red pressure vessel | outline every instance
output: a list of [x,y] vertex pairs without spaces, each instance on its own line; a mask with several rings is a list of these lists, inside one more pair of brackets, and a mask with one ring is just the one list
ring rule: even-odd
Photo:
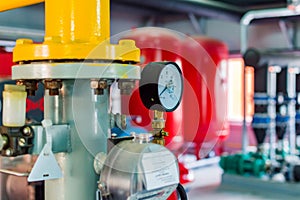
[[[180,46],[180,37],[175,33],[165,29],[159,28],[144,28],[134,29],[122,39],[131,39],[135,41],[137,46],[141,51],[141,63],[140,63],[142,67],[150,62],[159,61],[171,61],[175,62],[181,67]],[[122,113],[129,113],[132,117],[132,125],[139,126],[151,131],[151,121],[153,117],[153,113],[143,106],[143,104],[140,98],[138,88],[136,87],[131,96],[126,98],[127,97],[122,97]],[[166,122],[165,128],[164,130],[168,132],[169,136],[165,138],[167,147],[172,150],[176,150],[180,148],[183,143],[182,124],[182,118],[183,114],[182,107],[182,102],[179,107],[175,111],[167,113],[165,116]]]
[[185,80],[183,100],[184,137],[185,141],[194,143],[195,153],[198,159],[205,156],[218,144],[219,140],[224,138],[228,133],[226,115],[227,100],[226,91],[226,73],[227,69],[226,65],[228,56],[228,49],[225,43],[218,40],[202,36],[195,36],[191,37],[188,37],[183,40],[181,49],[182,63]]
[[11,71],[12,66],[14,63],[13,64],[12,53],[10,52],[6,52],[5,50],[1,49],[0,50],[0,76],[1,80],[3,78],[9,78],[11,77],[12,69]]

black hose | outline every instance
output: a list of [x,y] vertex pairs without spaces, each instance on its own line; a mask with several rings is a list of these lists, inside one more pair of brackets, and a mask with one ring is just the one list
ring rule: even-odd
[[179,183],[176,189],[180,197],[180,200],[188,200],[186,192],[183,186]]

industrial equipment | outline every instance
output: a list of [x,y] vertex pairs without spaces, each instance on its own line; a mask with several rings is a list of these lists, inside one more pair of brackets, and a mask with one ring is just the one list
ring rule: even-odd
[[[227,46],[222,42],[212,38],[201,36],[188,36],[172,31],[157,28],[152,30],[146,28],[138,30],[134,29],[124,36],[125,39],[132,39],[141,50],[141,62],[144,63],[151,61],[167,60],[175,62],[182,68],[184,79],[183,103],[173,112],[167,114],[166,129],[169,135],[166,139],[167,147],[174,151],[184,151],[191,148],[192,153],[198,158],[207,156],[216,143],[221,144],[228,134],[228,126],[226,116],[226,107],[224,106],[226,98],[226,76],[228,52]],[[134,94],[127,100],[129,110],[124,110],[137,118],[131,119],[136,126],[150,127],[150,120],[148,111],[145,109],[137,109],[136,105],[141,104],[138,93]],[[218,145],[215,149],[218,155],[221,150],[222,145]],[[183,123],[181,119],[194,119],[188,120]]]
[[[255,67],[254,95],[255,111],[252,122],[252,126],[257,142],[257,148],[256,152],[244,152],[241,154],[223,156],[221,160],[221,165],[226,172],[237,173],[242,175],[251,174],[257,176],[267,176],[272,179],[276,179],[283,176],[285,181],[299,181],[298,177],[300,160],[298,151],[296,147],[297,119],[297,92],[296,82],[299,71],[300,62],[297,52],[289,51],[286,52],[270,51],[265,52],[254,49],[248,49],[244,55],[245,65]],[[253,166],[250,170],[249,165]],[[267,142],[264,138],[268,138]]]
[[[141,51],[141,67],[145,66],[146,63],[153,62],[158,62],[162,60],[172,61],[177,63],[180,68],[182,68],[180,53],[181,43],[180,35],[176,32],[173,32],[169,30],[160,28],[146,28],[140,29],[134,29],[127,33],[122,39],[129,39],[134,40],[137,46]],[[130,114],[133,127],[141,127],[147,130],[151,130],[151,114],[145,106],[144,108],[139,91],[137,86],[129,98],[122,97],[122,112]],[[175,151],[179,150],[182,146],[184,141],[183,136],[183,112],[182,103],[172,112],[168,112],[165,117],[167,119],[164,130],[168,133],[168,137],[165,137],[166,146],[171,150]],[[183,79],[183,80],[185,84],[185,79]]]
[[[6,85],[4,93],[3,126],[0,131],[1,137],[2,155],[13,156],[28,154],[39,155],[29,174],[20,174],[28,177],[28,182],[45,181],[45,199],[133,199],[166,199],[176,188],[182,199],[186,199],[185,192],[179,182],[179,171],[176,157],[164,146],[164,129],[165,125],[164,116],[164,111],[174,111],[180,104],[183,87],[181,70],[175,63],[167,62],[151,63],[144,68],[141,76],[138,64],[140,57],[140,51],[132,40],[120,40],[118,44],[111,44],[109,38],[109,1],[92,0],[84,1],[72,0],[64,2],[56,0],[45,0],[45,37],[43,43],[35,43],[29,39],[18,39],[13,53],[13,59],[16,64],[13,68],[12,78],[17,81],[17,85]],[[116,113],[112,113],[110,102],[111,86],[117,83],[122,93],[129,95],[135,84],[140,78],[142,99],[146,107],[155,111],[152,121],[153,131],[142,134],[132,134],[128,137],[115,137],[110,130],[116,127],[123,129],[126,127],[126,117]],[[39,85],[43,85],[45,89],[44,102],[44,115],[42,123],[37,122],[28,124],[25,119],[26,109],[26,96],[34,96]],[[0,10],[4,10],[22,6],[24,2],[20,1],[12,6],[8,3],[0,6]],[[1,172],[13,175],[21,175],[15,171],[1,170]],[[155,80],[154,84],[148,80]]]

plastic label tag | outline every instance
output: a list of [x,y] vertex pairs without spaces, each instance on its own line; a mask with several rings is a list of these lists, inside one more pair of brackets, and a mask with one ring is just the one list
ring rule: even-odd
[[52,151],[48,152],[49,147],[47,147],[47,144],[46,144],[40,154],[33,168],[32,169],[30,174],[28,178],[28,182],[40,181],[45,180],[53,179],[57,179],[62,177],[62,173],[60,168],[58,164]]
[[142,164],[144,171],[144,175],[146,188],[147,190],[151,190],[160,188],[176,184],[180,183],[179,182],[179,175],[176,158],[175,157],[171,152],[167,151],[159,151],[161,152],[144,153],[142,159]]
[[28,178],[28,182],[39,181],[53,179],[57,179],[62,177],[62,173],[60,168],[58,164],[52,151],[52,140],[51,133],[52,121],[47,119],[42,120],[42,124],[46,131],[46,143],[43,148],[35,164],[30,173]]

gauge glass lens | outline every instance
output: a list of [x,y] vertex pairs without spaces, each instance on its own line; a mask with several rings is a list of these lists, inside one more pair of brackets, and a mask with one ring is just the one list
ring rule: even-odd
[[171,110],[175,107],[176,107],[180,100],[183,87],[182,85],[181,74],[175,65],[171,64],[167,64],[162,70],[159,76],[158,83],[158,93],[162,106],[166,108],[167,110]]

